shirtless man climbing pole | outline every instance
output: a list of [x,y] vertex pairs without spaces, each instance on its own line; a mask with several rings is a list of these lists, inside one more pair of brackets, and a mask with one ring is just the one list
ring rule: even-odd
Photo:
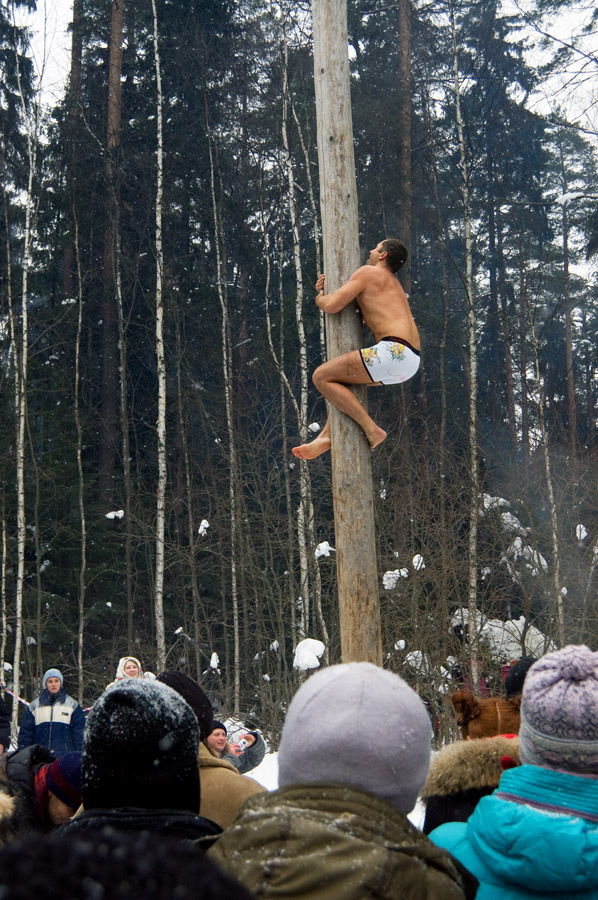
[[[402,383],[416,374],[420,361],[420,343],[418,331],[405,294],[395,275],[407,259],[407,249],[399,240],[387,239],[382,241],[370,252],[367,263],[356,271],[345,284],[331,294],[324,294],[324,274],[320,275],[316,283],[316,304],[326,313],[334,315],[355,299],[365,323],[373,334],[376,343],[371,347],[346,353],[319,366],[313,374],[313,382],[324,397],[338,409],[351,417],[361,426],[372,449],[386,438],[386,432],[375,423],[347,385],[363,384],[374,385]],[[329,419],[319,435],[312,442],[291,448],[297,458],[312,459],[331,448],[330,425]]]

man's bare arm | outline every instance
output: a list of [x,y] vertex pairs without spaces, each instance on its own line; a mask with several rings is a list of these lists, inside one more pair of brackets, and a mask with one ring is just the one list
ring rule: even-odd
[[316,283],[316,288],[319,292],[316,297],[316,303],[318,307],[328,314],[337,313],[345,307],[361,293],[367,285],[368,271],[368,266],[363,266],[354,273],[345,284],[335,291],[329,294],[324,294],[324,275],[320,275]]

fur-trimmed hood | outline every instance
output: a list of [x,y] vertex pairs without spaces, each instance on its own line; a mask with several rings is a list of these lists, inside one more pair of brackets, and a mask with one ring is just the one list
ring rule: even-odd
[[432,757],[427,779],[420,795],[424,801],[433,796],[449,796],[465,791],[487,787],[497,787],[503,772],[501,760],[505,756],[512,757],[515,763],[519,764],[519,737],[507,738],[502,736],[464,741],[459,741],[445,746]]

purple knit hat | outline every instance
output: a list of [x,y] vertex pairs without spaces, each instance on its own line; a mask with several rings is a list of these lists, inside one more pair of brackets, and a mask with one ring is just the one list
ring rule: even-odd
[[520,744],[520,757],[523,763],[580,774],[598,775],[598,655],[585,646],[569,645],[561,650],[544,656],[531,667],[525,680],[521,711]]

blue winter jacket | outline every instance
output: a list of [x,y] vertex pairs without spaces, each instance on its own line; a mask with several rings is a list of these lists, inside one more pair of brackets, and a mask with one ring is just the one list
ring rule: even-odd
[[449,851],[480,881],[477,900],[567,900],[598,900],[598,780],[526,765],[505,771],[496,791],[482,799],[467,822],[443,824],[428,835],[433,842]]
[[52,694],[45,688],[40,695],[30,705],[23,716],[19,732],[18,749],[22,749],[33,744],[39,744],[54,751],[57,757],[72,751],[82,751],[85,722],[85,716],[79,704],[62,689],[56,694]]

